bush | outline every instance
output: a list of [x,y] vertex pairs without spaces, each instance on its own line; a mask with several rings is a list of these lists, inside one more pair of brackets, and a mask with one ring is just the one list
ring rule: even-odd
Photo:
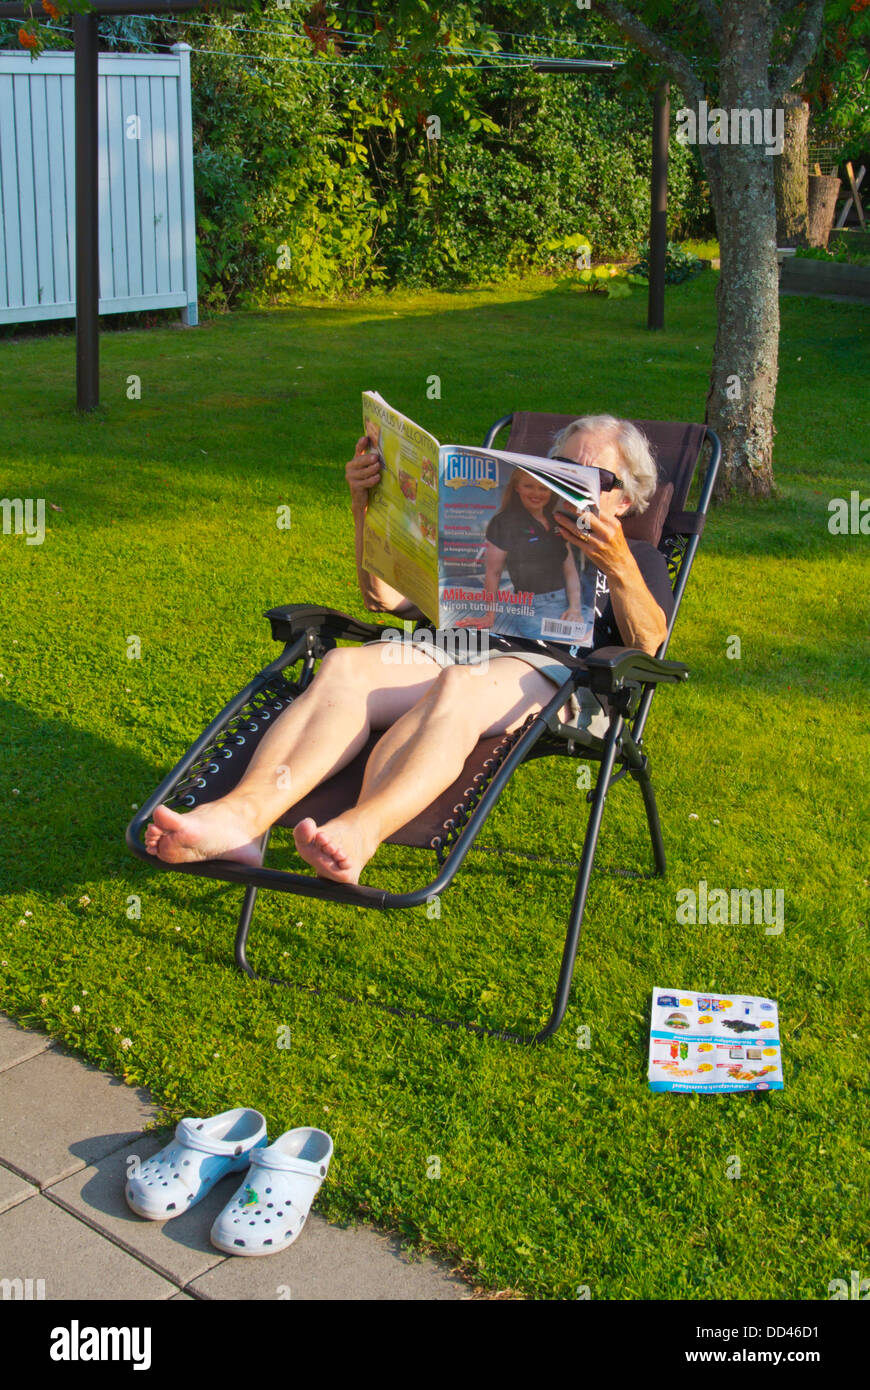
[[[703,268],[703,262],[690,251],[673,242],[667,242],[665,262],[665,282],[669,284],[681,283],[699,273]],[[640,259],[633,268],[634,274],[649,278],[649,243],[645,242],[639,249]]]

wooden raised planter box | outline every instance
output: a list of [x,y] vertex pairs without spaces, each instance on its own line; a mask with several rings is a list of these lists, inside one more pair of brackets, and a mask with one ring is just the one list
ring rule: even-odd
[[783,258],[780,276],[780,290],[812,295],[843,295],[864,299],[870,302],[870,266],[851,265],[839,262],[827,262],[789,256]]

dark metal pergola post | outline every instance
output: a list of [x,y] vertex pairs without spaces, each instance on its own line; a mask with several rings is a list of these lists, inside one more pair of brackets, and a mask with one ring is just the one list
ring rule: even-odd
[[648,329],[655,330],[664,328],[664,299],[667,238],[667,193],[670,113],[669,82],[663,81],[656,90],[654,109],[652,149],[650,234],[649,241],[649,274]]
[[96,14],[74,15],[75,71],[75,145],[76,307],[76,352],[77,408],[82,411],[93,410],[99,403],[99,271],[98,102],[98,20]]

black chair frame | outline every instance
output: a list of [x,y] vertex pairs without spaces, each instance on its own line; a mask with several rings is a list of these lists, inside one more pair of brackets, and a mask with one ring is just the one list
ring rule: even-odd
[[[528,758],[566,756],[600,763],[594,787],[586,794],[590,807],[555,993],[547,1023],[533,1034],[443,1018],[369,1000],[362,1001],[398,1015],[408,1015],[516,1043],[537,1044],[551,1038],[564,1020],[606,796],[614,785],[628,775],[639,784],[648,824],[656,876],[666,872],[665,848],[643,737],[652,699],[658,685],[686,680],[689,668],[665,657],[712,497],[721,454],[720,440],[707,428],[702,441],[711,447],[695,512],[680,514],[686,530],[664,533],[661,545],[669,564],[675,601],[666,639],[655,657],[634,649],[608,646],[587,656],[585,670],[576,670],[540,712],[529,717],[518,731],[502,739],[487,767],[456,811],[458,822],[446,821],[444,835],[432,843],[438,858],[438,873],[423,886],[400,894],[363,884],[342,884],[310,875],[219,860],[169,865],[146,852],[143,833],[157,805],[173,800],[180,805],[196,805],[195,791],[204,787],[249,731],[256,732],[314,680],[316,663],[341,640],[359,643],[376,640],[389,624],[366,622],[329,608],[295,603],[268,611],[273,637],[284,642],[283,650],[224,707],[136,813],[125,832],[128,849],[151,866],[242,885],[245,889],[234,945],[235,965],[250,977],[290,988],[308,988],[274,976],[260,976],[247,959],[247,944],[257,896],[261,888],[380,910],[422,907],[448,889],[516,768]],[[610,713],[606,735],[600,740],[561,721],[559,714],[573,692],[581,685],[606,698]],[[486,448],[513,418],[510,414],[492,425],[485,442]],[[290,681],[286,673],[301,662],[300,674]],[[272,832],[268,830],[261,841],[264,855]]]

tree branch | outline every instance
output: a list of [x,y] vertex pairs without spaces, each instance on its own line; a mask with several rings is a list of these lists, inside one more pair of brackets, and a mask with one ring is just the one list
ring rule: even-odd
[[810,0],[788,56],[770,74],[769,83],[772,100],[778,100],[790,90],[809,65],[820,39],[825,4],[825,0]]
[[687,58],[674,49],[652,30],[637,16],[628,11],[618,0],[599,0],[597,8],[631,39],[635,42],[640,49],[664,68],[686,97],[697,104],[704,98],[704,89]]
[[716,4],[715,0],[698,0],[699,7],[705,18],[718,46],[721,46],[722,34],[722,19]]

